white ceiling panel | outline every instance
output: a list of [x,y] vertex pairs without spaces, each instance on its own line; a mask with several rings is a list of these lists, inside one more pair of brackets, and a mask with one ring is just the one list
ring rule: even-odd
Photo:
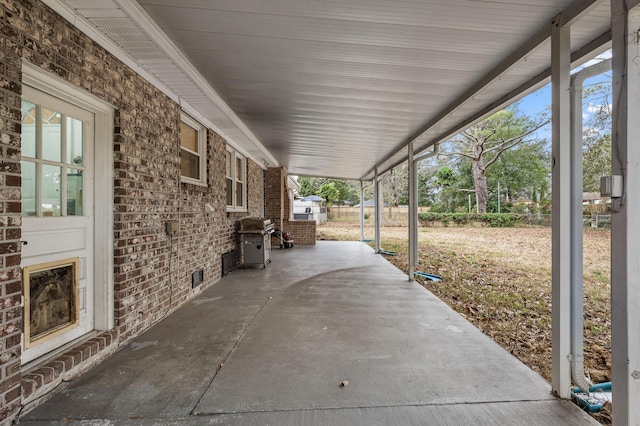
[[555,0],[392,0],[137,0],[56,0],[67,5],[120,48],[201,119],[262,165],[284,165],[292,174],[329,176],[351,179],[370,179],[375,166],[382,172],[407,158],[403,148],[410,139],[416,139],[417,149],[423,149],[505,104],[505,98],[521,96],[546,81],[550,60],[550,43],[544,36],[554,18],[562,12],[571,18],[575,10],[587,9],[572,26],[571,46],[583,56],[574,58],[577,63],[605,45],[610,25],[609,1]]

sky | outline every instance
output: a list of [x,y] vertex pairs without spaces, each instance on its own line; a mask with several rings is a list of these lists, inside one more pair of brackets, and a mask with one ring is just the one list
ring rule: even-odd
[[[530,115],[534,115],[543,111],[551,105],[551,84],[548,84],[543,87],[521,99],[519,105],[520,109]],[[609,50],[597,56],[596,58],[573,70],[572,73],[580,70],[603,60],[611,58],[611,51]],[[584,87],[600,82],[606,82],[611,80],[611,73],[610,72],[588,79],[584,83]],[[583,119],[588,119],[593,112],[589,105],[585,105],[583,112]],[[540,137],[548,137],[550,140],[550,127],[543,133],[539,134]]]
[[[535,91],[520,100],[518,108],[525,114],[532,117],[549,109],[551,104],[551,85],[550,83]],[[607,59],[611,58],[611,51],[609,50],[571,71],[573,73]],[[594,84],[601,82],[611,82],[611,71],[588,79],[583,83],[583,87],[586,88]],[[551,146],[551,125],[549,124],[536,132],[535,137],[539,140],[547,140],[549,149]],[[583,109],[583,125],[588,122],[588,120],[593,114],[593,106],[585,103]],[[456,159],[451,161],[458,161]]]

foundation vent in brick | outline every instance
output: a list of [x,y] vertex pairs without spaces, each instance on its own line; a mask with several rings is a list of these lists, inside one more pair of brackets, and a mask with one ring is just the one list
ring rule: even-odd
[[226,275],[234,269],[235,265],[235,260],[236,254],[235,250],[232,250],[222,255],[222,276]]

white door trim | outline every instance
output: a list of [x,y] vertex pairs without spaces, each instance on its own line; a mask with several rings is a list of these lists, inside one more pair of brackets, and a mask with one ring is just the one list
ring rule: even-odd
[[116,107],[23,60],[22,65],[22,83],[82,108],[95,114],[94,157],[94,192],[95,196],[94,229],[94,273],[95,293],[94,322],[96,330],[108,330],[114,327],[113,247],[113,143],[114,111]]

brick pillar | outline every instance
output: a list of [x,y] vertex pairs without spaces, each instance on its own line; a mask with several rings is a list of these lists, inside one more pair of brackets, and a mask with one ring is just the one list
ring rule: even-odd
[[288,203],[288,196],[286,192],[287,172],[286,168],[268,168],[265,174],[265,200],[264,204],[265,208],[265,217],[271,220],[275,225],[276,229],[283,230],[283,220],[288,219],[288,214],[285,218],[285,203]]
[[285,176],[283,191],[284,195],[283,212],[283,221],[290,221],[293,217],[293,207],[292,203],[291,194],[288,187],[288,176]]

